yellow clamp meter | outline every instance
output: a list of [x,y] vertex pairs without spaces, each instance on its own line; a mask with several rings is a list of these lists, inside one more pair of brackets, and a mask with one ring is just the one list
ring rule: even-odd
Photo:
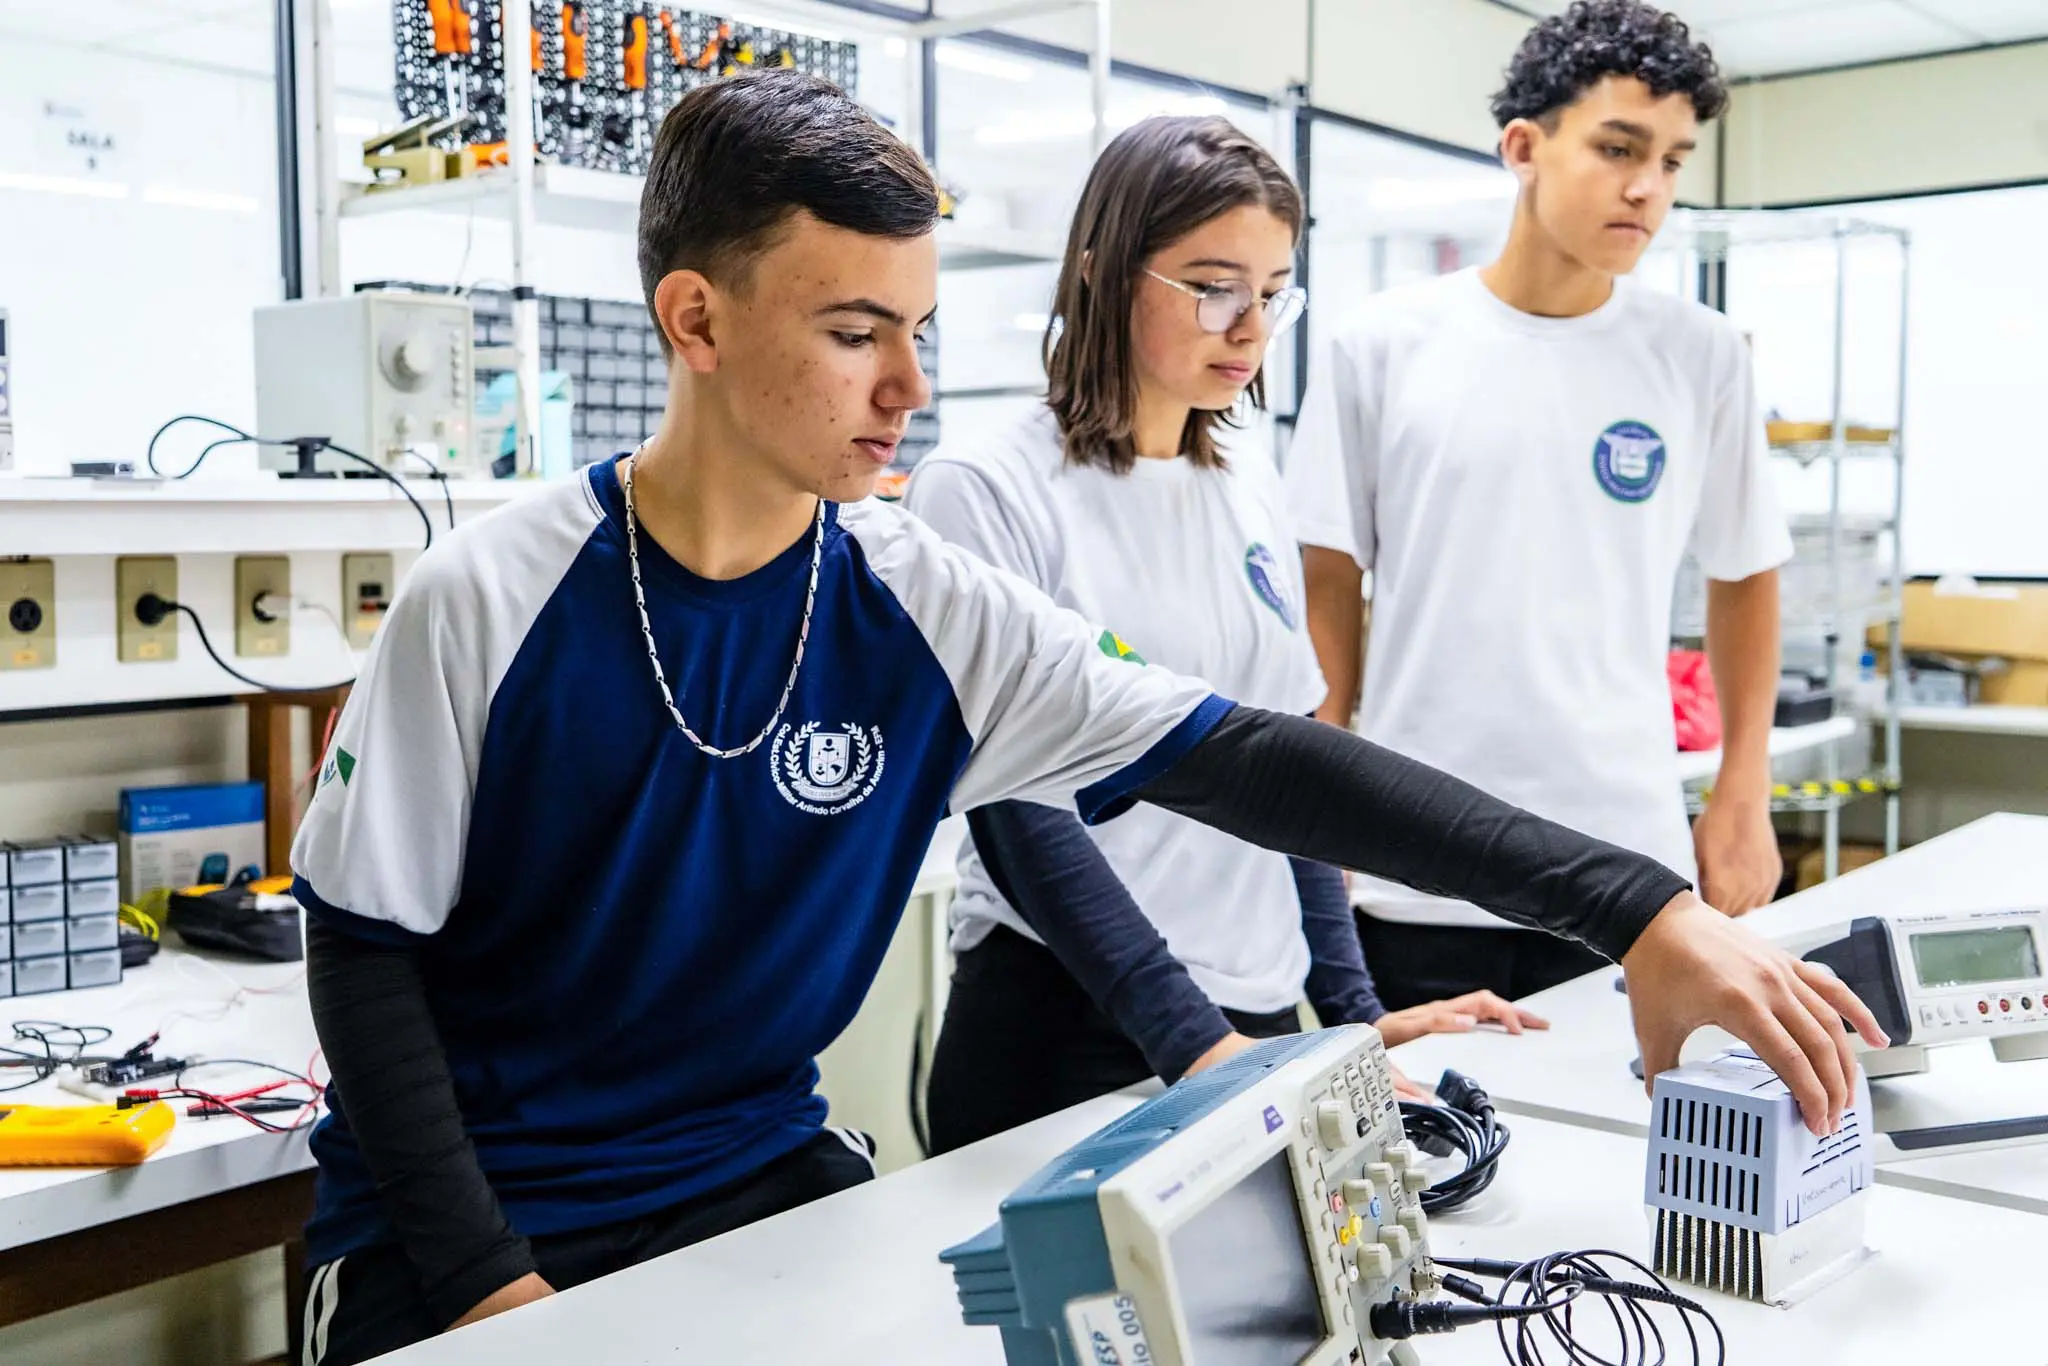
[[140,1164],[166,1141],[176,1120],[172,1106],[157,1101],[124,1109],[113,1106],[0,1106],[0,1167],[43,1166],[115,1166]]

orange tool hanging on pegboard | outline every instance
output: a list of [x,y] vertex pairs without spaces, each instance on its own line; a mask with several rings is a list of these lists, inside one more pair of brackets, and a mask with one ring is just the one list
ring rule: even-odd
[[647,85],[648,27],[646,17],[641,14],[633,14],[626,17],[623,50],[623,76],[625,88],[633,92],[644,91]]
[[561,8],[561,29],[564,48],[563,75],[567,81],[581,83],[586,77],[586,47],[588,24],[583,4],[571,0]]

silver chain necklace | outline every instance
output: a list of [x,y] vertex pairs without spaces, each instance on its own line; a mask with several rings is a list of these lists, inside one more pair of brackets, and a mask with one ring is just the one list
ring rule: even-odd
[[801,625],[792,666],[773,713],[763,730],[743,746],[723,750],[707,743],[694,732],[678,709],[657,650],[646,605],[639,558],[632,472],[640,451],[636,451],[620,465],[632,586],[649,660],[663,700],[676,727],[696,749],[714,759],[730,759],[745,756],[760,746],[773,733],[790,699],[801,667],[810,629],[820,569],[825,525],[825,500],[819,499],[809,579]]

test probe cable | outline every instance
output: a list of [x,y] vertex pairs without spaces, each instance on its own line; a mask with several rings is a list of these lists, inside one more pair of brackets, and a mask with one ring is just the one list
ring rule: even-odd
[[[116,1100],[117,1107],[125,1110],[160,1100],[187,1099],[193,1102],[186,1112],[194,1117],[235,1116],[266,1132],[285,1133],[312,1126],[317,1120],[325,1088],[310,1076],[273,1064],[247,1059],[225,1058],[196,1061],[175,1073],[172,1086],[160,1088],[130,1087]],[[253,1067],[280,1074],[280,1079],[224,1095],[186,1085],[185,1073],[201,1067],[224,1065]],[[302,1098],[275,1096],[276,1092],[296,1087],[306,1088],[311,1094]],[[262,1116],[285,1110],[293,1113],[289,1122],[279,1123]]]
[[1404,1101],[1399,1106],[1406,1135],[1431,1155],[1442,1157],[1461,1152],[1466,1164],[1461,1171],[1425,1189],[1419,1196],[1422,1211],[1431,1216],[1461,1208],[1489,1187],[1497,1174],[1499,1160],[1509,1144],[1510,1130],[1498,1121],[1489,1095],[1475,1082],[1452,1069],[1445,1069],[1436,1089],[1441,1105]]
[[1561,1281],[1545,1286],[1543,1296],[1514,1305],[1485,1297],[1478,1284],[1459,1277],[1451,1278],[1462,1281],[1477,1294],[1461,1296],[1476,1299],[1472,1305],[1457,1305],[1446,1302],[1399,1299],[1376,1303],[1367,1315],[1371,1334],[1384,1341],[1396,1341],[1418,1336],[1446,1334],[1476,1324],[1495,1324],[1504,1334],[1509,1323],[1569,1312],[1569,1306],[1588,1289],[1577,1281]]
[[[1375,1306],[1370,1317],[1372,1332],[1386,1339],[1447,1332],[1478,1322],[1493,1322],[1505,1358],[1515,1366],[1549,1366],[1545,1343],[1563,1349],[1566,1366],[1659,1366],[1673,1359],[1651,1306],[1675,1309],[1695,1366],[1704,1366],[1707,1360],[1692,1320],[1699,1317],[1713,1332],[1715,1366],[1726,1366],[1726,1341],[1718,1322],[1702,1304],[1679,1294],[1640,1261],[1612,1250],[1563,1251],[1523,1263],[1484,1259],[1434,1258],[1437,1267],[1452,1272],[1442,1277],[1443,1289],[1472,1303],[1463,1306],[1439,1302],[1396,1301]],[[1614,1343],[1588,1344],[1586,1327],[1575,1322],[1575,1305],[1587,1299],[1599,1301],[1614,1329]],[[1502,1282],[1493,1294],[1460,1271]],[[1643,1280],[1625,1279],[1605,1265],[1610,1262],[1639,1274]],[[1508,1300],[1519,1289],[1519,1303]]]
[[[401,478],[359,453],[341,446],[328,437],[312,436],[280,439],[257,436],[225,421],[199,414],[181,414],[165,422],[151,437],[146,450],[146,465],[152,475],[177,481],[190,477],[217,448],[243,444],[297,449],[305,462],[323,450],[331,451],[361,465],[373,475],[387,481],[406,498],[420,518],[426,535],[423,549],[431,548],[433,537],[431,519],[424,506],[405,485]],[[174,475],[165,475],[156,463],[156,450],[160,439],[173,428],[184,423],[204,424],[230,434],[210,442],[185,469]],[[441,479],[450,527],[453,523],[452,497],[444,476],[435,470],[432,477]]]

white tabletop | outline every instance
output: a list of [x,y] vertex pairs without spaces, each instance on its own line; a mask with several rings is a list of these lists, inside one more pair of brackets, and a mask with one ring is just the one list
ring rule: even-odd
[[[1454,1067],[1484,1085],[1502,1110],[1628,1135],[1644,1134],[1650,1109],[1644,1087],[1627,1069],[1637,1053],[1626,997],[1612,989],[1620,971],[1608,968],[1532,997],[1524,1003],[1554,1026],[1516,1038],[1492,1030],[1424,1037],[1393,1051],[1394,1061],[1415,1080],[1432,1085],[1445,1067]],[[1758,911],[1747,922],[1767,936],[1800,932],[1875,911],[2008,906],[2048,901],[2048,818],[2000,815],[1989,817]],[[2048,1114],[2048,1061],[1997,1063],[1982,1042],[1932,1048],[1928,1073],[1878,1081],[1878,1105],[1910,1104],[1925,1123]],[[2048,1213],[2048,1145],[2034,1144],[1981,1153],[1921,1158],[1886,1165],[1881,1181]],[[1712,1053],[1730,1041],[1716,1031],[1702,1031],[1686,1046],[1687,1059]]]
[[[1994,1362],[2002,1348],[2013,1361],[2041,1361],[2041,1311],[2027,1295],[1992,1292],[1975,1258],[1945,1255],[1946,1248],[2024,1246],[2048,1238],[2048,1223],[2034,1215],[1879,1185],[1868,1198],[1866,1244],[1879,1255],[1788,1310],[1774,1308],[1684,1286],[1674,1287],[1706,1305],[1726,1333],[1730,1363]],[[1430,1242],[1435,1255],[1520,1260],[1563,1249],[1608,1248],[1649,1263],[1650,1234],[1642,1202],[1644,1145],[1638,1140],[1535,1120],[1513,1121],[1511,1141],[1494,1187],[1466,1210],[1431,1221]],[[1428,1366],[1497,1365],[1504,1360],[1492,1333],[1470,1329],[1416,1343]],[[1579,1316],[1579,1326],[1591,1330],[1606,1316],[1596,1309]],[[1675,1366],[1690,1366],[1682,1340],[1676,1347]],[[1668,1341],[1676,1320],[1659,1313]],[[1590,1345],[1612,1347],[1612,1339],[1593,1338]],[[1941,1306],[1969,1306],[1963,1312],[1947,1313]]]
[[[941,1250],[991,1223],[1002,1198],[1039,1166],[1134,1103],[1120,1095],[1099,1100],[983,1143],[384,1358],[391,1366],[551,1366],[578,1359],[630,1366],[674,1363],[802,1361],[809,1366],[997,1366],[1003,1359],[997,1330],[964,1327]],[[1880,1257],[1795,1308],[1780,1311],[1701,1292],[1729,1336],[1731,1362],[1863,1360],[1990,1361],[1992,1348],[2030,1342],[2039,1333],[2037,1308],[2023,1295],[1985,1293],[1981,1268],[1973,1259],[1929,1255],[1932,1241],[1990,1248],[2035,1246],[2048,1232],[2048,1223],[2032,1215],[1879,1186],[1869,1199],[1869,1241]],[[1574,1248],[1612,1247],[1646,1259],[1648,1232],[1641,1205],[1643,1145],[1637,1140],[1526,1119],[1518,1123],[1498,1181],[1472,1208],[1432,1223],[1432,1245],[1444,1255],[1519,1257]],[[1483,1329],[1416,1344],[1426,1363],[1499,1362],[1496,1340]],[[1968,1310],[1932,1312],[1942,1302]]]
[[[91,1053],[119,1053],[160,1029],[157,1056],[247,1058],[304,1073],[316,1048],[300,964],[249,964],[166,946],[151,963],[133,970],[116,986],[0,1000],[0,1043],[24,1048],[10,1038],[13,1022],[38,1021],[107,1026],[112,1036]],[[236,1118],[188,1118],[180,1101],[178,1122],[164,1148],[140,1166],[114,1169],[0,1169],[0,1249],[15,1247],[304,1170],[312,1165],[304,1133],[268,1134]],[[190,1083],[214,1091],[234,1091],[276,1078],[260,1069],[226,1065],[191,1072]],[[90,1103],[50,1080],[0,1095],[0,1104],[76,1105]],[[0,1071],[0,1085],[23,1073],[10,1067]]]
[[[304,1073],[318,1048],[306,998],[304,964],[258,964],[192,951],[168,941],[153,962],[129,972],[120,986],[0,999],[0,1045],[31,1047],[10,1040],[14,1022],[40,1021],[108,1027],[112,1037],[91,1051],[101,1056],[122,1051],[159,1030],[158,1056],[246,1058]],[[178,1122],[164,1148],[136,1168],[0,1169],[0,1251],[312,1168],[306,1131],[270,1135],[236,1118],[199,1119],[186,1116],[180,1101]],[[948,825],[921,868],[913,896],[945,891],[954,884],[958,828]],[[277,1079],[261,1069],[225,1065],[192,1072],[192,1084],[219,1093]],[[91,1103],[50,1080],[0,1095],[0,1104],[78,1105]],[[0,1068],[0,1087],[29,1075],[23,1070]]]
[[552,1366],[581,1359],[611,1366],[671,1366],[680,1361],[712,1363],[801,1362],[806,1366],[905,1366],[909,1363],[1001,1363],[999,1333],[962,1324],[950,1270],[937,1254],[994,1222],[1000,1200],[1057,1153],[1129,1110],[1136,1100],[1122,1095],[1102,1098],[977,1144],[382,1359],[394,1366]]

